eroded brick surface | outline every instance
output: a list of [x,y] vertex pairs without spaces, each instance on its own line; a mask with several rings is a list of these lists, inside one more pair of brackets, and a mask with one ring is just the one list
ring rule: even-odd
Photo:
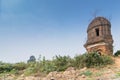
[[86,50],[89,52],[97,51],[98,52],[101,54],[106,54],[110,55],[113,54],[113,41],[111,33],[111,24],[106,18],[102,17],[96,17],[96,18],[92,20],[88,27],[87,32],[87,40],[84,46],[85,46]]

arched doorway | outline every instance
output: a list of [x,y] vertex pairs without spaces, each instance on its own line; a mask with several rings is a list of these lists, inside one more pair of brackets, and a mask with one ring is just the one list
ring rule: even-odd
[[100,55],[102,55],[102,50],[100,49],[99,48],[96,52]]

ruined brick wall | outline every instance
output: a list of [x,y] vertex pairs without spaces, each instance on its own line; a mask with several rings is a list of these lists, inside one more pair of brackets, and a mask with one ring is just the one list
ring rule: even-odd
[[97,51],[95,52],[100,52],[101,55],[107,55],[105,54],[110,55],[111,55],[113,51],[112,52],[112,47],[110,47],[107,45],[101,45],[93,47],[87,49],[88,52],[92,52]]
[[96,17],[96,18],[92,20],[92,21],[89,25],[87,31],[87,40],[84,46],[85,46],[85,47],[88,52],[97,51],[98,51],[102,54],[109,54],[107,55],[112,54],[113,54],[113,45],[112,47],[113,41],[111,33],[111,24],[110,23],[106,18],[102,17]]

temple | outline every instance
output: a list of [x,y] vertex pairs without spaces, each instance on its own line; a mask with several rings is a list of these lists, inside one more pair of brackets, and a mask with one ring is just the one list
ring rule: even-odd
[[100,54],[102,55],[103,54],[112,55],[113,53],[113,41],[111,33],[111,25],[110,21],[103,17],[95,17],[95,20],[94,18],[88,26],[87,33],[87,40],[84,46],[88,52],[91,52],[96,51]]

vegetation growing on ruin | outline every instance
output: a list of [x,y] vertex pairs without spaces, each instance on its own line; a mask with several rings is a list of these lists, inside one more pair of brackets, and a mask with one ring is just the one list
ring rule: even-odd
[[120,54],[120,50],[116,51],[118,52],[115,52],[114,56],[119,56]]

